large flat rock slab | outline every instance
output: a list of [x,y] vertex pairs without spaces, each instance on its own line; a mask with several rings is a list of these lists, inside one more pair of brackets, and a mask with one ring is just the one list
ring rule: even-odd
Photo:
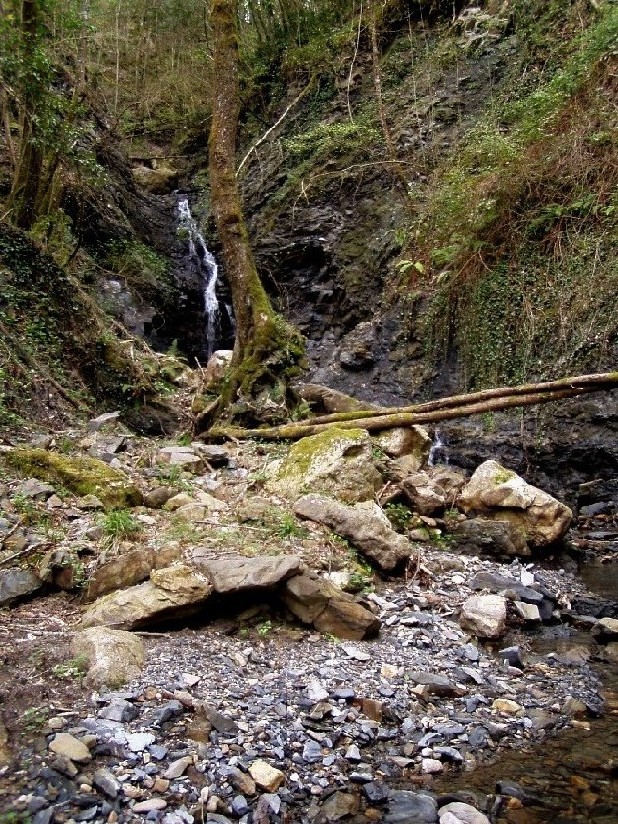
[[298,556],[269,556],[249,557],[234,555],[219,559],[202,556],[198,547],[190,553],[191,564],[206,574],[212,583],[215,592],[221,594],[230,594],[248,590],[273,589],[287,579],[301,571],[302,563]]
[[119,629],[131,630],[167,621],[179,619],[199,612],[213,591],[213,587],[206,575],[195,570],[185,564],[180,563],[161,569],[152,571],[150,580],[129,588],[113,592],[98,599],[87,609],[80,623],[82,629],[97,626],[106,626]]

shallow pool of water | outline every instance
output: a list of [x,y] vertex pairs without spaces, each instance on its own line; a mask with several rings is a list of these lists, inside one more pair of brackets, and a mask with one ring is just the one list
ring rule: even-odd
[[[436,781],[433,789],[439,792],[468,791],[484,795],[494,795],[498,781],[516,781],[525,790],[527,797],[522,806],[516,799],[494,811],[493,821],[506,824],[618,824],[618,665],[598,662],[595,667],[604,684],[605,712],[603,717],[575,723],[574,727],[528,750],[501,752],[494,763],[482,766],[474,771]],[[545,628],[528,639],[531,652],[544,656],[550,652],[560,653],[577,646],[586,648],[592,645],[591,635],[563,626]],[[580,570],[581,577],[590,591],[610,600],[618,600],[618,561],[605,564],[588,564]]]
[[580,576],[588,588],[599,595],[612,600],[618,600],[618,560],[614,560],[608,563],[602,564],[591,563],[583,565],[580,570]]

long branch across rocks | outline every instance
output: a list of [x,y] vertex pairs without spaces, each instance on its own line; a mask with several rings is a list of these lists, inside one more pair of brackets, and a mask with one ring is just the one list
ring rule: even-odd
[[239,439],[257,437],[268,439],[296,439],[321,433],[336,422],[338,428],[348,429],[361,427],[368,431],[378,431],[390,428],[440,422],[451,419],[504,410],[516,407],[537,405],[562,400],[597,391],[609,391],[618,387],[618,371],[569,377],[554,381],[503,387],[449,397],[417,405],[400,407],[339,412],[316,417],[305,421],[264,428],[246,429],[235,427],[212,427],[204,436],[210,439],[223,438]]

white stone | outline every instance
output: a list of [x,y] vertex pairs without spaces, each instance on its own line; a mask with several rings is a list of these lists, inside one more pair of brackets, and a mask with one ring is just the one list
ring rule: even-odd
[[535,577],[533,573],[523,568],[520,573],[520,579],[521,583],[525,586],[531,587],[535,582]]
[[156,739],[154,735],[150,733],[140,732],[142,733],[129,733],[126,735],[127,741],[127,745],[132,752],[139,753],[146,749],[149,745],[154,743]]
[[306,691],[309,699],[316,702],[326,700],[329,696],[328,692],[319,681],[313,680],[308,683]]
[[185,756],[173,761],[168,767],[163,774],[163,777],[171,780],[180,777],[193,762],[192,756]]
[[440,808],[439,813],[440,824],[490,824],[489,819],[482,813],[470,805],[462,802],[452,802]]
[[137,802],[132,809],[133,812],[142,813],[147,813],[153,811],[164,810],[167,806],[167,802],[161,798],[152,798],[143,801]]
[[541,618],[538,606],[534,604],[530,604],[516,600],[513,605],[516,612],[524,621],[539,623],[541,622]]
[[437,774],[442,772],[444,768],[442,763],[440,760],[432,758],[423,758],[421,761],[421,769],[422,773],[427,774]]
[[491,595],[476,595],[469,598],[463,603],[460,621],[462,628],[481,638],[498,638],[504,633],[506,625],[506,599],[502,596],[489,594]]

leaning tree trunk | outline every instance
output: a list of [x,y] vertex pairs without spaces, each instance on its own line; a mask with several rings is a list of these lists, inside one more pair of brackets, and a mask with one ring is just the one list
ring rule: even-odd
[[221,245],[226,274],[230,285],[237,328],[235,348],[230,375],[222,392],[216,414],[247,420],[281,420],[286,418],[290,380],[299,374],[304,355],[303,337],[275,312],[258,275],[243,214],[236,174],[236,147],[240,106],[239,85],[238,33],[237,0],[212,0],[213,72],[214,94],[209,149],[209,167],[212,208]]

